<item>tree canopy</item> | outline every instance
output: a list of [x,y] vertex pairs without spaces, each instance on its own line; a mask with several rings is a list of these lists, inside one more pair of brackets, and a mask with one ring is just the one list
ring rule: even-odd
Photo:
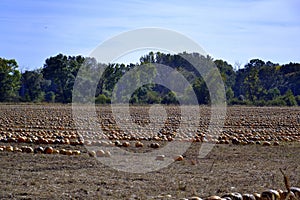
[[0,101],[4,102],[13,101],[17,101],[18,97],[18,93],[20,86],[21,73],[19,71],[17,62],[13,59],[7,60],[9,59],[0,58]]
[[[188,104],[190,94],[195,93],[199,104],[211,104],[211,96],[207,84],[216,78],[204,70],[202,75],[195,67],[207,66],[214,65],[219,71],[222,79],[224,83],[227,103],[231,105],[240,104],[244,105],[271,106],[293,106],[300,105],[300,63],[279,64],[252,58],[243,68],[236,70],[228,62],[219,59],[215,60],[208,56],[205,57],[197,53],[183,53],[172,55],[159,52],[152,52],[140,58],[140,63],[127,65],[120,63],[98,64],[94,64],[95,75],[98,70],[105,69],[99,79],[95,93],[95,102],[101,104],[109,103],[116,98],[135,104],[151,104],[155,103],[170,104],[179,104],[178,98],[183,98]],[[68,103],[72,102],[72,92],[76,76],[81,66],[87,61],[93,63],[97,61],[81,56],[70,56],[60,54],[46,59],[43,68],[37,69],[21,73],[18,69],[18,65],[16,61],[12,59],[0,58],[0,102],[7,102],[18,101],[29,102],[49,102]],[[156,84],[144,84],[146,80],[150,81],[156,73],[154,65],[156,64],[168,66],[179,73],[188,81],[189,85],[185,87],[183,93],[179,94],[162,85]],[[177,81],[171,77],[175,74],[169,73],[160,77],[169,77],[168,80]],[[131,94],[131,96],[126,96],[129,91],[125,89],[137,87]],[[194,63],[187,62],[186,58],[197,58]],[[129,73],[136,69],[136,73]],[[85,79],[85,82],[94,80]]]

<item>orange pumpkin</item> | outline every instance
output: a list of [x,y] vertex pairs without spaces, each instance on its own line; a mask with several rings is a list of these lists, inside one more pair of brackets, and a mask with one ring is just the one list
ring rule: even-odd
[[46,154],[52,154],[53,152],[53,148],[48,146],[49,147],[45,147],[44,152]]

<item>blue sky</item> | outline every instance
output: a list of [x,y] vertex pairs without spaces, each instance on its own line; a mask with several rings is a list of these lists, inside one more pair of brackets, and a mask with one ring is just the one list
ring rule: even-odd
[[145,27],[159,27],[177,31],[189,37],[198,43],[209,54],[216,59],[224,59],[233,65],[237,62],[243,65],[253,57],[280,63],[295,62],[300,62],[300,15],[298,11],[300,4],[298,0],[223,0],[173,1],[169,0],[161,1],[133,0],[129,1],[123,0],[112,1],[92,0],[75,0],[71,1],[63,0],[0,0],[0,57],[16,59],[22,70],[42,67],[46,58],[62,53],[68,55],[87,55],[102,42],[122,32]]

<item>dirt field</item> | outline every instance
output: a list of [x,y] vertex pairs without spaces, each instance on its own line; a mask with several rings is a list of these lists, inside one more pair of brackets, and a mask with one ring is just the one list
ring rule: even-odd
[[[225,133],[232,132],[248,135],[247,130],[254,130],[261,132],[266,129],[263,137],[269,139],[272,143],[272,139],[280,142],[280,146],[264,146],[260,144],[243,145],[219,144],[202,160],[197,157],[200,143],[194,143],[184,155],[184,160],[175,162],[163,169],[148,173],[128,173],[111,169],[87,154],[85,147],[81,145],[51,144],[58,149],[76,149],[82,151],[82,155],[76,156],[17,153],[4,151],[0,152],[0,199],[179,199],[185,197],[198,196],[204,198],[211,195],[220,195],[230,192],[250,193],[261,192],[267,189],[285,189],[283,178],[279,168],[283,169],[290,179],[291,185],[300,187],[300,143],[296,141],[300,134],[299,130],[300,126],[297,122],[300,112],[300,108],[264,108],[232,107],[228,109],[227,119],[225,123]],[[18,129],[23,129],[24,134],[37,129],[37,122],[45,121],[44,124],[39,123],[38,130],[48,127],[67,130],[71,131],[69,122],[70,118],[70,108],[65,106],[9,106],[1,105],[1,137],[10,132],[14,132]],[[4,140],[0,145],[22,146],[22,143],[9,143]],[[47,119],[43,116],[37,117],[40,109],[45,113],[51,114]],[[153,150],[146,146],[152,141],[144,141],[145,145],[144,150],[148,151]],[[281,140],[283,136],[288,137],[292,142]],[[136,147],[130,147],[126,150],[136,151]],[[33,143],[26,145],[34,147],[38,145]],[[40,144],[37,146],[49,146],[46,144]],[[60,121],[56,116],[62,116]],[[25,119],[26,123],[19,123]],[[66,116],[60,115],[62,111]]]

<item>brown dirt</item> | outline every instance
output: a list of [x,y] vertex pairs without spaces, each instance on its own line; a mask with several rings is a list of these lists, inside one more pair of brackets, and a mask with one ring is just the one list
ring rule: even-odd
[[[200,143],[194,144],[187,152],[183,161],[173,163],[167,167],[158,171],[139,174],[117,171],[110,168],[93,158],[89,157],[84,146],[55,145],[55,148],[78,149],[84,153],[79,156],[52,155],[0,152],[0,199],[165,199],[161,196],[170,195],[172,200],[196,195],[203,198],[212,195],[220,195],[230,192],[250,193],[261,192],[267,189],[285,189],[283,177],[279,169],[282,168],[288,176],[292,185],[300,187],[300,142],[283,143],[279,146],[245,145],[219,144],[203,159],[196,158]],[[238,111],[232,108],[230,115],[238,119],[237,112],[244,109],[239,107]],[[284,109],[280,116],[285,116],[288,112]],[[295,114],[299,114],[299,110],[290,117],[295,119]],[[22,144],[11,143],[14,147]],[[257,108],[258,115],[263,115]],[[9,144],[1,142],[0,146]],[[244,115],[249,108],[245,108]],[[265,122],[261,120],[261,126]]]
[[211,195],[221,195],[225,193],[234,191],[245,193],[261,192],[267,188],[281,189],[285,188],[282,176],[278,168],[282,168],[290,178],[292,185],[296,186],[300,186],[300,156],[300,144],[285,144],[287,145],[266,147],[259,145],[236,146],[234,145],[216,145],[212,152],[204,159],[198,159],[192,155],[196,153],[197,147],[192,147],[190,154],[186,156],[184,161],[176,162],[161,170],[144,174],[137,174],[129,173],[113,170],[85,154],[78,156],[50,155],[0,152],[0,181],[1,185],[0,196],[1,199],[90,199],[153,199],[158,196],[170,194],[175,199],[197,195],[204,197]]

